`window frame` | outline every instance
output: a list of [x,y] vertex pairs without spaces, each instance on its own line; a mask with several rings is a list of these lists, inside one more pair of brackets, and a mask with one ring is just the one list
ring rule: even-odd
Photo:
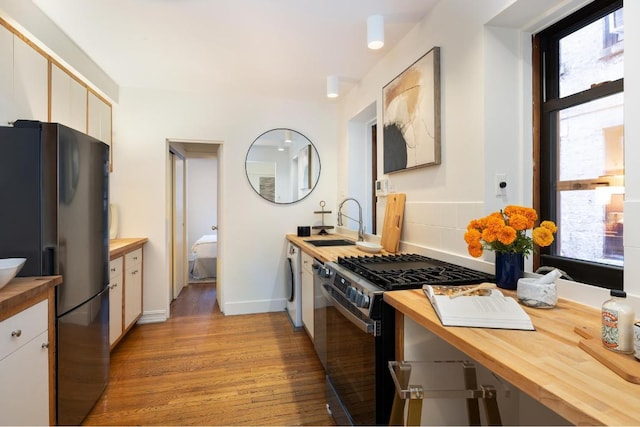
[[[624,77],[618,80],[599,83],[591,88],[560,98],[559,43],[560,39],[598,20],[623,6],[623,0],[596,0],[583,8],[533,36],[532,57],[533,70],[534,132],[534,178],[534,205],[541,217],[550,219],[558,223],[557,212],[558,197],[557,150],[557,127],[552,124],[557,122],[557,116],[562,110],[611,95],[624,92]],[[566,272],[573,280],[609,289],[623,289],[623,267],[570,258],[551,254],[556,251],[557,241],[550,246],[541,248],[534,258],[534,268],[545,266],[556,267]],[[607,185],[599,180],[583,180],[574,182],[575,188],[594,188],[600,185]]]

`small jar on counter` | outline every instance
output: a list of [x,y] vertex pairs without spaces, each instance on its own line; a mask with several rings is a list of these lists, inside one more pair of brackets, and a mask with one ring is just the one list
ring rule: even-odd
[[602,342],[605,348],[617,352],[631,354],[634,350],[634,333],[633,329],[634,321],[634,316],[633,309],[627,301],[625,292],[618,290],[610,290],[611,299],[607,300],[602,306]]

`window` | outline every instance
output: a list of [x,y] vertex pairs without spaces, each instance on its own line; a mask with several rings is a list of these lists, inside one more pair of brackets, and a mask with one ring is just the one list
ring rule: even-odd
[[536,182],[539,193],[535,195],[541,217],[553,219],[559,227],[554,245],[540,250],[537,265],[552,266],[562,269],[575,280],[607,288],[622,289],[624,259],[623,242],[624,216],[624,124],[623,120],[624,96],[623,76],[624,56],[624,25],[622,0],[598,0],[534,36],[534,85],[536,105],[534,123],[539,123],[539,133],[536,137],[536,156],[539,169]]

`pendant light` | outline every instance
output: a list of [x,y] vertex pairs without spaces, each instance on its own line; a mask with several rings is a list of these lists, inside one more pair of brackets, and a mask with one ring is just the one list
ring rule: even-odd
[[370,15],[367,20],[367,44],[370,49],[375,50],[382,48],[384,45],[384,17],[381,15]]
[[330,98],[334,98],[338,97],[339,93],[339,80],[337,75],[331,75],[327,77],[327,97]]

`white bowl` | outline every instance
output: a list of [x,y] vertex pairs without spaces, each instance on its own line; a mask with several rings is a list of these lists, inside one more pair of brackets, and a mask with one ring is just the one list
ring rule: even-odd
[[23,266],[26,261],[26,258],[9,258],[5,259],[0,259],[0,289],[10,282],[17,274]]
[[361,241],[357,241],[356,244],[357,247],[362,250],[369,253],[377,253],[381,251],[382,250],[382,246],[380,245],[368,242]]

